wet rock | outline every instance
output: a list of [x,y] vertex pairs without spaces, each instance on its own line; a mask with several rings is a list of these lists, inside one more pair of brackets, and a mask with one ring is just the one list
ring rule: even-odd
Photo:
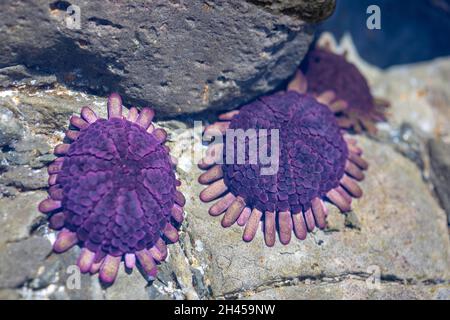
[[20,295],[17,291],[13,290],[7,289],[6,290],[0,289],[0,300],[16,300],[20,299]]
[[0,87],[17,87],[24,86],[41,87],[50,86],[56,83],[58,81],[54,75],[44,75],[36,74],[29,70],[23,65],[15,65],[10,67],[0,68]]
[[354,279],[349,278],[335,283],[331,282],[317,282],[303,283],[298,285],[282,287],[264,290],[255,294],[249,292],[243,295],[242,299],[259,300],[263,299],[274,300],[291,300],[296,299],[305,300],[339,300],[343,299],[348,300],[420,300],[438,299],[447,300],[450,298],[450,286],[445,284],[437,285],[407,285],[399,283],[389,283],[381,282],[378,288],[374,288],[374,285],[367,284],[366,280]]
[[431,180],[435,188],[437,194],[441,202],[447,213],[448,221],[450,225],[450,187],[449,183],[450,179],[450,144],[444,142],[436,139],[429,140],[429,145],[431,168]]
[[39,191],[19,193],[13,198],[6,198],[0,199],[0,245],[7,242],[15,242],[29,237],[32,228],[39,219],[44,219],[44,217],[37,209],[38,203],[47,196],[46,192]]
[[0,104],[0,148],[8,145],[17,140],[21,137],[23,129],[21,125],[12,112],[8,109],[4,107]]
[[429,63],[424,63],[412,65],[391,67],[387,72],[381,74],[374,81],[374,89],[379,95],[388,99],[391,103],[391,107],[389,111],[389,123],[396,128],[399,128],[406,123],[418,129],[422,132],[433,137],[450,135],[450,110],[448,107],[450,100],[450,90],[446,84],[450,78],[450,59],[446,58],[441,58]]
[[4,156],[7,162],[11,165],[29,165],[35,169],[41,168],[56,158],[52,154],[53,150],[52,149],[47,142],[47,138],[42,136],[34,136],[28,135],[24,137],[24,138],[17,142],[12,144],[10,150],[7,151]]
[[[52,253],[45,262],[39,274],[30,285],[35,290],[34,294],[31,298],[43,297],[60,300],[100,300],[104,298],[103,290],[97,276],[92,276],[89,274],[81,274],[76,264],[77,258],[80,252],[79,247],[75,247],[62,254],[58,254]],[[36,290],[40,287],[40,291]]]
[[48,176],[46,168],[37,169],[33,169],[28,166],[17,166],[15,167],[9,167],[7,172],[3,173],[0,177],[0,184],[3,184],[7,186],[12,186],[23,191],[36,190],[45,188],[49,185],[47,184]]
[[309,1],[287,0],[246,0],[249,2],[261,6],[266,9],[272,12],[283,13],[289,15],[297,16],[302,19],[306,21],[315,22],[319,22],[329,17],[334,11],[336,5],[335,1],[324,0],[316,1]]
[[377,266],[383,276],[392,275],[399,279],[414,279],[418,281],[448,279],[450,267],[449,263],[450,251],[445,215],[430,193],[417,167],[390,147],[361,137],[360,142],[371,165],[362,186],[366,194],[362,199],[354,202],[353,211],[359,222],[359,229],[346,227],[345,216],[339,213],[336,208],[330,205],[329,228],[325,231],[316,231],[303,242],[294,240],[287,246],[283,246],[278,243],[274,248],[267,248],[259,231],[253,243],[242,242],[242,228],[236,226],[224,230],[220,224],[220,219],[208,216],[208,207],[199,201],[197,195],[203,188],[197,183],[196,178],[200,173],[194,166],[185,178],[184,190],[188,199],[186,207],[189,223],[189,234],[194,241],[202,241],[203,250],[195,253],[200,263],[206,265],[205,282],[210,283],[213,297],[233,296],[243,292],[250,291],[288,279],[303,277],[338,277],[344,274],[365,273],[373,266]]
[[[79,89],[89,89],[101,94],[117,91],[124,95],[128,103],[149,104],[154,107],[160,116],[199,112],[204,110],[231,109],[264,93],[274,90],[293,74],[305,53],[312,39],[312,31],[298,15],[314,21],[321,20],[330,14],[335,1],[244,1],[238,0],[226,1],[218,0],[201,2],[195,1],[155,1],[144,4],[140,1],[95,3],[85,0],[75,2],[34,0],[27,3],[12,1],[3,1],[0,6],[0,66],[5,67],[21,64],[48,74],[55,74],[60,82]],[[80,28],[75,24],[68,23],[74,19],[66,12],[72,3],[80,8]]]
[[109,300],[149,300],[149,295],[146,287],[148,283],[137,269],[134,270],[129,274],[125,272],[123,268],[121,268],[113,286],[106,289],[105,294],[105,298]]
[[32,237],[19,242],[10,243],[0,247],[0,288],[15,288],[22,284],[26,281],[31,279],[35,276],[38,269],[45,259],[51,252],[51,246],[49,241],[41,237]]

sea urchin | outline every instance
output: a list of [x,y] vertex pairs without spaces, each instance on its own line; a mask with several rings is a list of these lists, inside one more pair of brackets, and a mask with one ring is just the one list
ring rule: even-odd
[[229,227],[235,223],[245,227],[243,237],[244,241],[250,241],[254,238],[259,225],[262,220],[266,246],[275,245],[277,229],[281,244],[289,244],[293,230],[297,238],[303,240],[316,226],[322,230],[326,225],[327,210],[322,200],[328,199],[343,211],[350,211],[352,197],[362,197],[362,191],[356,182],[364,178],[363,170],[367,169],[367,163],[361,157],[362,152],[353,139],[344,139],[335,117],[328,107],[318,101],[330,103],[330,96],[320,96],[317,101],[313,96],[301,94],[303,84],[297,79],[290,84],[288,92],[261,98],[237,111],[232,111],[219,117],[220,121],[213,124],[206,128],[205,135],[230,135],[232,130],[265,129],[279,129],[279,168],[277,173],[272,175],[261,175],[263,165],[259,162],[250,164],[248,152],[243,164],[227,163],[226,155],[231,149],[237,150],[237,139],[230,144],[211,144],[205,157],[198,166],[202,169],[209,169],[198,178],[200,183],[210,185],[199,194],[202,201],[207,202],[220,198],[208,211],[213,217],[223,214],[222,227]]
[[334,94],[335,98],[342,100],[346,103],[346,107],[335,111],[338,117],[338,123],[341,127],[355,130],[356,132],[360,132],[365,129],[372,133],[376,132],[375,122],[385,121],[385,109],[389,106],[388,102],[381,99],[376,99],[372,96],[370,88],[365,78],[355,65],[347,61],[345,55],[339,55],[332,52],[328,45],[323,48],[319,47],[310,51],[302,62],[300,69],[306,79],[308,93],[319,95],[326,92]]
[[184,197],[176,188],[181,183],[176,179],[173,169],[173,162],[165,145],[166,135],[164,130],[155,128],[152,123],[154,112],[147,107],[140,112],[134,107],[130,109],[127,117],[122,115],[122,102],[119,95],[113,93],[108,100],[108,119],[100,119],[90,107],[82,107],[81,117],[73,116],[69,123],[78,130],[68,130],[65,135],[73,143],[58,145],[55,149],[55,154],[60,156],[48,167],[49,177],[49,198],[40,203],[39,208],[41,212],[49,214],[50,227],[59,231],[54,247],[56,253],[64,252],[76,244],[80,244],[82,248],[77,264],[82,272],[99,273],[100,279],[105,283],[111,283],[115,280],[120,263],[124,259],[126,268],[134,268],[137,259],[144,274],[154,278],[157,271],[157,262],[165,260],[167,253],[166,242],[177,242],[179,233],[176,228],[183,220]]

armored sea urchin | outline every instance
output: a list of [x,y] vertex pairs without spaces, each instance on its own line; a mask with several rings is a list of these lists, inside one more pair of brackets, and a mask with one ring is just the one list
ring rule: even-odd
[[319,47],[310,51],[302,62],[300,69],[306,79],[308,93],[319,95],[326,92],[333,94],[335,98],[342,100],[346,103],[346,107],[333,111],[337,113],[339,125],[344,128],[352,129],[359,133],[364,128],[371,133],[377,132],[374,123],[385,120],[385,109],[389,106],[388,102],[381,99],[376,99],[372,96],[370,88],[365,78],[356,66],[346,60],[345,54],[341,56],[332,52],[329,45],[322,48]]
[[41,202],[38,210],[49,215],[50,227],[60,231],[54,244],[54,251],[61,253],[78,243],[83,247],[77,263],[82,272],[99,273],[101,280],[106,283],[112,283],[116,277],[121,260],[124,259],[126,268],[134,268],[137,259],[144,273],[151,277],[156,275],[158,262],[165,260],[167,253],[166,241],[175,242],[179,239],[176,227],[183,219],[184,196],[175,189],[180,183],[175,176],[168,148],[164,144],[167,135],[163,129],[155,129],[152,123],[154,112],[147,107],[140,112],[134,107],[130,109],[126,119],[122,114],[122,102],[119,95],[113,93],[108,100],[108,120],[98,118],[91,108],[85,106],[81,111],[81,117],[73,116],[69,123],[79,130],[68,130],[65,135],[73,143],[57,145],[54,153],[60,156],[49,167],[49,198]]
[[222,227],[229,227],[236,222],[241,226],[245,226],[243,237],[245,241],[252,241],[262,220],[266,246],[275,245],[277,228],[281,244],[290,243],[292,231],[301,240],[305,239],[308,231],[312,231],[316,227],[323,229],[326,225],[327,210],[322,200],[328,199],[343,211],[350,211],[352,197],[362,197],[362,191],[356,182],[364,178],[363,170],[367,169],[368,165],[361,157],[362,152],[353,139],[344,139],[333,113],[323,103],[329,104],[333,97],[329,95],[319,96],[317,101],[313,96],[301,94],[305,85],[298,76],[289,86],[289,91],[262,98],[240,109],[220,116],[220,121],[206,128],[205,134],[210,136],[220,134],[226,137],[230,133],[229,129],[279,129],[280,142],[279,171],[273,175],[261,175],[262,163],[251,164],[247,152],[244,164],[226,163],[226,153],[233,147],[236,155],[237,144],[235,139],[232,145],[211,144],[199,167],[208,170],[199,177],[199,183],[210,185],[200,194],[201,201],[208,202],[220,198],[208,211],[213,217],[223,214]]

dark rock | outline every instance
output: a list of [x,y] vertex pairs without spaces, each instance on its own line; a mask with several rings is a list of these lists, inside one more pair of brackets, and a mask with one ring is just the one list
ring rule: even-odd
[[431,167],[431,180],[442,205],[446,211],[448,219],[450,225],[450,183],[449,185],[450,177],[450,144],[444,142],[436,139],[430,140],[428,145],[429,147]]
[[303,20],[309,22],[316,23],[324,20],[330,16],[334,11],[337,3],[333,0],[320,0],[316,1],[300,0],[248,0],[246,1],[263,7],[272,12],[281,13],[298,17]]
[[22,284],[34,276],[46,257],[48,256],[51,251],[51,245],[49,241],[41,237],[32,237],[23,241],[11,243],[5,246],[0,248],[0,288],[14,288]]
[[38,87],[49,86],[55,84],[57,80],[54,75],[43,75],[35,74],[22,65],[17,65],[9,67],[0,68],[0,87],[10,87],[29,86]]
[[263,5],[241,0],[187,1],[154,1],[150,2],[130,1],[125,2],[111,1],[95,2],[84,0],[76,2],[81,11],[80,29],[69,28],[66,19],[70,2],[34,0],[26,3],[8,0],[0,3],[0,67],[22,64],[33,70],[57,76],[59,81],[76,88],[92,90],[99,94],[116,91],[124,95],[127,103],[148,104],[153,106],[161,117],[183,113],[199,112],[208,109],[231,109],[262,94],[275,89],[291,76],[300,62],[311,41],[313,31],[297,16],[305,13],[308,17],[322,19],[327,15],[334,1],[302,1],[291,7],[292,1],[272,1]]

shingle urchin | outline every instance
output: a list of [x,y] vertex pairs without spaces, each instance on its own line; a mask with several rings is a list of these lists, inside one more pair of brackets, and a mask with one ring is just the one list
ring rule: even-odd
[[[293,230],[299,240],[304,240],[310,231],[316,227],[323,229],[326,225],[327,210],[322,200],[328,199],[342,211],[350,211],[352,197],[362,197],[362,191],[356,182],[364,179],[363,171],[369,166],[361,157],[362,152],[353,139],[344,139],[334,115],[325,105],[320,103],[312,96],[300,94],[301,89],[298,83],[292,83],[288,92],[262,98],[235,111],[220,116],[220,121],[206,128],[205,134],[213,136],[219,133],[226,137],[230,129],[278,129],[280,142],[279,169],[275,175],[260,175],[261,163],[249,164],[247,155],[245,164],[226,164],[226,152],[231,145],[212,144],[207,151],[207,155],[198,166],[202,169],[209,169],[198,178],[200,183],[209,185],[200,195],[201,201],[208,202],[220,198],[208,211],[213,217],[225,213],[222,222],[222,227],[230,227],[236,222],[241,226],[245,226],[243,237],[245,241],[253,240],[259,225],[262,221],[266,245],[271,246],[275,245],[277,229],[281,244],[289,244]],[[320,96],[319,100],[329,103],[329,98]],[[237,139],[230,148],[237,148]]]
[[318,95],[328,92],[334,94],[336,98],[345,101],[346,108],[331,109],[338,114],[338,122],[341,127],[354,129],[357,132],[361,132],[363,128],[372,133],[377,132],[374,123],[385,120],[385,110],[389,104],[385,101],[380,99],[376,99],[372,96],[370,88],[365,78],[355,65],[347,61],[345,55],[339,55],[332,52],[330,48],[317,48],[310,51],[301,64],[300,69],[307,81],[307,92]]
[[82,248],[77,264],[82,272],[99,273],[101,281],[111,283],[115,280],[120,263],[124,259],[126,268],[134,268],[137,259],[144,273],[151,277],[156,275],[158,262],[165,260],[167,253],[166,242],[176,242],[178,238],[177,226],[183,221],[184,196],[175,189],[180,183],[175,176],[169,150],[164,144],[166,137],[165,131],[154,127],[152,123],[154,112],[147,107],[140,112],[134,107],[130,109],[127,117],[122,115],[122,102],[119,95],[113,93],[108,100],[108,119],[99,119],[90,107],[82,107],[81,117],[73,116],[69,123],[79,130],[68,130],[65,135],[73,143],[58,145],[55,149],[55,154],[60,156],[49,167],[49,198],[40,203],[39,208],[41,212],[49,214],[50,227],[59,231],[53,250],[59,253],[67,250],[78,243]]

